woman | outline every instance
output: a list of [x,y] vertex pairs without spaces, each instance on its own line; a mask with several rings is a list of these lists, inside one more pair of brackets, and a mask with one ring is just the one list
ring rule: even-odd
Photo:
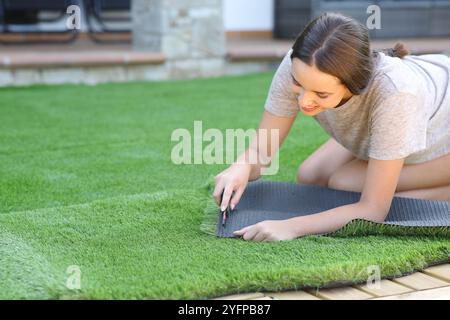
[[[315,184],[341,190],[361,192],[361,197],[359,202],[307,216],[275,221],[264,221],[236,231],[235,235],[248,240],[262,241],[287,240],[310,234],[320,234],[335,231],[356,218],[382,222],[388,213],[393,197],[397,196],[450,201],[450,58],[444,55],[431,55],[411,56],[401,43],[384,52],[371,52],[367,28],[354,20],[340,14],[326,13],[310,22],[299,36],[275,73],[266,102],[260,129],[279,130],[279,147],[287,135],[299,111],[314,118],[332,137],[300,165],[297,176],[299,183]],[[271,158],[278,150],[270,150],[270,141],[266,145],[258,144],[255,139],[250,148],[231,166],[216,176],[216,186],[213,196],[222,209],[236,206],[248,182],[259,178],[264,165],[260,164],[250,164],[244,160],[264,152]]]

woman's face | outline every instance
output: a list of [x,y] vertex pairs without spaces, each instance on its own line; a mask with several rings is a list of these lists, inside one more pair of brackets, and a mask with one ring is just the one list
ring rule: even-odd
[[292,58],[292,65],[291,75],[292,81],[292,89],[298,96],[298,105],[300,110],[305,114],[309,116],[313,116],[327,109],[334,108],[346,102],[352,95],[346,86],[342,84],[338,78],[322,72],[314,66],[316,65],[310,66],[297,58]]

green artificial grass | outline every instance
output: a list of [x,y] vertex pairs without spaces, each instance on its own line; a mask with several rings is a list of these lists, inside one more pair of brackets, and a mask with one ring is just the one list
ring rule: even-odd
[[[137,299],[202,299],[240,292],[280,290],[327,286],[339,283],[357,283],[366,281],[370,266],[379,266],[382,277],[392,277],[422,269],[431,264],[449,261],[450,238],[443,236],[408,236],[358,235],[343,237],[310,236],[278,243],[247,242],[239,239],[223,239],[206,234],[201,229],[206,204],[211,197],[205,186],[210,178],[228,165],[175,165],[170,161],[171,149],[176,143],[170,141],[172,131],[178,128],[188,128],[192,133],[194,120],[203,120],[203,128],[253,128],[258,125],[272,74],[266,74],[175,82],[111,84],[94,86],[35,86],[27,88],[1,88],[0,114],[0,299],[109,299],[114,298]],[[329,137],[313,120],[302,115],[297,120],[281,149],[279,174],[264,178],[294,182],[297,166]],[[80,290],[66,287],[69,266],[77,266],[81,273]]]

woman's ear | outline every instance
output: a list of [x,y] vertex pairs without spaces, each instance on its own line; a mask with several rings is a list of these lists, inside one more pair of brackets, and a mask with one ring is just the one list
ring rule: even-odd
[[343,100],[345,100],[345,101],[351,98],[353,95],[349,89],[348,88],[348,87],[343,84],[344,89],[344,93]]

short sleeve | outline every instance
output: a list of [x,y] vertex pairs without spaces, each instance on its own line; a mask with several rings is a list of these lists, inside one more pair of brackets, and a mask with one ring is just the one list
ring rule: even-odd
[[265,104],[265,110],[277,116],[284,117],[293,117],[297,115],[298,111],[296,95],[292,90],[291,69],[291,60],[290,55],[292,50],[289,50],[276,71],[271,83],[268,95]]
[[426,114],[426,109],[421,98],[412,93],[397,93],[377,104],[372,109],[369,124],[369,147],[368,154],[369,158],[381,160],[392,160],[405,158],[414,153],[426,148],[427,128],[428,122]]

